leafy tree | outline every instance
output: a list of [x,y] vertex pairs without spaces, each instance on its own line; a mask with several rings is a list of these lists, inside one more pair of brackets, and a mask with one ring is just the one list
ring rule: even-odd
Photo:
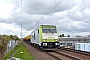
[[69,37],[70,37],[70,35],[66,36]]
[[62,37],[62,35],[58,36],[61,37]]
[[20,40],[17,35],[15,35],[13,36],[14,40]]
[[65,37],[63,33],[62,36],[63,37]]
[[64,34],[60,34],[59,38],[60,37],[65,37]]
[[11,36],[10,34],[10,38],[13,39],[14,39],[12,34]]

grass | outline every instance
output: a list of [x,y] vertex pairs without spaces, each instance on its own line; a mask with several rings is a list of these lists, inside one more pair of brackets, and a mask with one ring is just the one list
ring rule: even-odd
[[[35,60],[32,56],[28,51],[26,47],[22,44],[21,44],[16,53],[14,56],[14,57],[21,58],[24,60]],[[24,52],[22,53],[19,52]]]
[[16,50],[17,50],[19,46],[18,45],[14,48],[15,49],[11,51],[5,56],[4,56],[3,60],[5,60],[9,58],[9,56],[11,56],[15,51]]

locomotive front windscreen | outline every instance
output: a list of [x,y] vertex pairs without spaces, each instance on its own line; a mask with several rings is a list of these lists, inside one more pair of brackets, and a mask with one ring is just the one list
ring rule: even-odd
[[44,28],[42,29],[43,33],[57,33],[56,28]]

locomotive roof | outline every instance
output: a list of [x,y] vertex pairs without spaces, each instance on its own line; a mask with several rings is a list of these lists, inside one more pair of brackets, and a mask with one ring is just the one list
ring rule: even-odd
[[36,29],[31,32],[31,33],[38,29],[39,27],[44,26],[52,26],[56,27],[53,25],[41,25]]

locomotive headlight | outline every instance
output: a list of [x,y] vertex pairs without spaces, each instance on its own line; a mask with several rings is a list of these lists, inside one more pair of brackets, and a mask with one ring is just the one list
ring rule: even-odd
[[59,40],[54,40],[57,41]]
[[47,40],[42,40],[45,41]]
[[59,43],[55,43],[55,45],[59,45]]
[[43,46],[47,46],[47,43],[43,43]]

